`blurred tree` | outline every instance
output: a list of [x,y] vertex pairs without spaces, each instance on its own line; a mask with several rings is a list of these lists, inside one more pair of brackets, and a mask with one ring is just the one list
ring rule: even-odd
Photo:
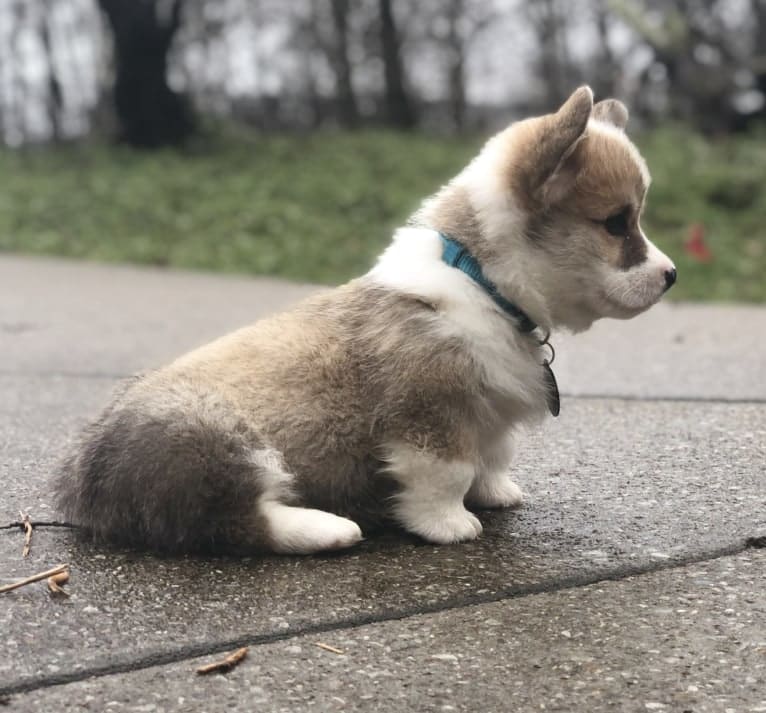
[[391,0],[379,0],[378,4],[379,12],[381,57],[384,70],[386,117],[389,123],[400,128],[413,128],[417,122],[417,117],[412,100],[407,90],[403,65],[400,52],[401,42],[393,11]]
[[350,46],[352,41],[351,14],[354,6],[347,0],[321,0],[310,3],[308,13],[295,12],[290,20],[291,30],[290,46],[300,54],[303,66],[303,90],[317,118],[318,125],[325,116],[326,100],[322,97],[316,76],[318,65],[323,66],[325,62],[332,78],[332,110],[338,123],[345,128],[355,128],[361,122],[354,82]]
[[578,72],[570,56],[567,40],[567,26],[572,8],[570,3],[563,3],[559,0],[537,0],[523,5],[523,11],[535,38],[537,57],[536,63],[538,75],[544,89],[543,105],[548,109],[559,106],[569,95],[572,87],[579,82]]
[[[433,55],[438,63],[435,73],[443,78],[443,98],[434,99],[431,107],[424,103],[423,111],[437,109],[450,119],[451,128],[460,133],[467,126],[469,111],[468,86],[470,77],[468,69],[469,60],[473,53],[476,40],[502,13],[498,2],[488,3],[483,0],[433,0],[418,3],[417,14],[411,12],[408,18],[408,45],[426,48],[431,44]],[[438,121],[436,125],[444,125],[444,121]],[[434,93],[433,86],[430,93]]]
[[755,77],[755,85],[762,99],[761,106],[755,110],[754,115],[761,119],[766,118],[766,0],[751,0],[750,6],[754,21],[754,43],[751,66]]
[[261,130],[308,129],[330,122],[350,128],[370,119],[401,128],[456,129],[507,119],[510,105],[517,114],[553,108],[580,82],[590,82],[598,96],[617,95],[629,102],[633,116],[678,119],[709,132],[734,131],[766,117],[766,0],[420,0],[416,4],[395,0],[23,0],[0,0],[0,138],[10,145],[83,136],[92,127],[111,133],[116,121],[121,139],[135,146],[151,147],[181,142],[193,132],[195,123],[189,97],[198,112],[239,120]]
[[356,97],[352,81],[351,61],[349,54],[349,0],[330,0],[333,22],[335,30],[335,40],[332,55],[332,65],[335,73],[336,93],[340,123],[347,127],[355,127],[359,121],[359,114]]
[[22,43],[24,35],[23,30],[28,14],[28,8],[22,3],[17,2],[5,13],[4,18],[8,23],[8,29],[5,34],[10,40],[8,48],[4,52],[3,63],[7,74],[3,105],[3,122],[4,136],[11,139],[15,143],[21,143],[29,138],[27,116],[30,93],[28,83],[25,78],[24,65],[15,59],[21,54]]
[[63,101],[63,94],[57,71],[57,65],[53,52],[50,26],[52,5],[51,0],[43,0],[43,9],[39,17],[39,32],[45,56],[48,74],[47,111],[51,129],[51,138],[56,141],[62,138],[61,116]]
[[494,21],[498,18],[497,5],[479,0],[448,0],[445,11],[447,30],[444,43],[447,54],[447,82],[448,100],[454,127],[458,132],[465,128],[468,106],[466,64],[475,38]]
[[461,131],[465,124],[467,105],[465,71],[467,43],[464,34],[465,17],[466,11],[465,0],[449,0],[446,4],[446,25],[445,48],[447,52],[447,89],[451,116],[456,130]]
[[120,138],[132,146],[150,148],[183,142],[193,132],[194,122],[190,107],[185,98],[171,89],[167,80],[167,60],[172,41],[180,26],[183,0],[98,0],[108,20],[113,35],[115,71],[114,91],[114,105],[121,132]]
[[590,83],[596,97],[609,97],[616,96],[620,91],[620,81],[622,73],[622,61],[617,58],[611,44],[611,35],[610,28],[614,18],[612,17],[607,4],[607,0],[593,0],[593,20],[598,38],[597,47],[591,62],[590,71],[586,73],[590,78]]
[[300,86],[299,90],[305,97],[310,118],[307,124],[313,129],[317,129],[325,119],[325,103],[318,86],[317,71],[317,54],[321,52],[327,57],[330,50],[322,38],[322,31],[323,21],[320,2],[312,2],[308,13],[296,12],[294,7],[290,23],[291,30],[290,43],[297,53],[299,65]]
[[753,45],[759,42],[758,20],[764,16],[764,0],[751,0],[751,12],[733,13],[730,3],[719,0],[643,0],[639,2],[624,0],[609,0],[610,7],[640,38],[653,54],[653,61],[642,74],[637,100],[641,102],[658,76],[665,85],[663,114],[685,121],[707,132],[727,131],[742,128],[759,115],[758,111],[738,106],[747,90],[758,87],[759,71],[766,71],[763,60],[753,56]]

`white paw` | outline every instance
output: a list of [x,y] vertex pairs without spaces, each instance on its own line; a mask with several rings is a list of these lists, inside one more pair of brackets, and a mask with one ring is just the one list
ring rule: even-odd
[[363,539],[362,531],[357,524],[351,520],[320,510],[288,506],[275,502],[261,503],[261,511],[267,522],[272,549],[277,553],[308,554],[324,551],[343,549],[353,546]]
[[523,501],[523,494],[520,488],[509,476],[504,475],[489,479],[481,478],[474,483],[466,497],[467,502],[482,508],[511,508],[520,506]]
[[438,544],[447,544],[473,540],[481,535],[483,528],[478,518],[461,506],[441,513],[435,518],[433,513],[423,513],[410,519],[403,524],[407,530],[420,536],[427,541]]

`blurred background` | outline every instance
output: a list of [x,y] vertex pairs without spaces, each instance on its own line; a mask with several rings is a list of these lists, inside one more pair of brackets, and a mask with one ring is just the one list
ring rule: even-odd
[[306,281],[340,282],[364,271],[420,201],[465,165],[489,133],[517,118],[554,109],[579,83],[590,83],[598,98],[617,95],[631,108],[630,131],[645,154],[654,178],[645,221],[646,232],[677,261],[681,279],[671,294],[677,299],[763,301],[766,297],[766,0],[150,0],[1,0],[0,19],[0,250],[275,275]]

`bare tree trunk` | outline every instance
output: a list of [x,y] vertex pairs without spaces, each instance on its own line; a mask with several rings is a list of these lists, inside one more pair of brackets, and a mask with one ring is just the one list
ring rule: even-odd
[[22,1],[14,6],[14,28],[12,46],[12,53],[14,69],[12,108],[14,113],[17,132],[17,140],[21,143],[25,142],[29,136],[26,113],[29,94],[21,63],[18,58],[23,56],[21,50],[22,29],[25,23],[27,9]]
[[[9,100],[9,93],[8,89],[4,87],[5,91],[0,94],[0,141],[7,142],[12,132],[12,101]],[[2,45],[0,48],[0,67],[10,67],[13,60],[13,54],[7,46]],[[10,14],[8,11],[0,13],[0,32],[5,35],[4,28],[6,19],[10,19]],[[9,76],[11,71],[6,70]]]
[[572,83],[569,74],[569,65],[565,40],[565,20],[560,10],[557,0],[536,0],[526,6],[527,14],[537,38],[539,55],[537,64],[540,77],[544,84],[546,108],[558,107],[569,95]]
[[163,18],[159,13],[160,3],[150,0],[98,0],[113,31],[116,72],[114,91],[114,102],[123,140],[133,146],[147,148],[182,143],[192,132],[194,127],[193,116],[185,99],[170,88],[167,82],[167,57],[174,36],[180,25],[182,0],[173,0],[162,5],[169,10]]
[[[766,98],[766,0],[751,0],[752,13],[755,21],[755,40],[754,44],[755,54],[754,70],[756,87],[764,98]],[[756,113],[757,118],[762,118],[766,117],[766,100]]]
[[592,87],[597,97],[609,97],[614,96],[618,87],[621,68],[618,64],[609,42],[609,13],[604,0],[596,0],[594,8],[596,28],[598,35],[598,50],[595,57],[596,63],[593,76]]
[[406,89],[403,67],[400,54],[400,40],[390,0],[379,0],[380,30],[381,51],[384,68],[386,109],[388,121],[393,125],[400,128],[413,128],[416,123],[416,117],[412,102]]
[[448,86],[450,110],[456,131],[462,131],[465,125],[465,117],[467,105],[465,82],[465,43],[459,31],[459,23],[463,18],[465,10],[464,0],[450,0],[448,7],[448,50],[449,54],[448,67]]
[[61,85],[56,70],[56,61],[53,55],[49,21],[51,8],[49,0],[45,0],[41,9],[40,25],[39,29],[48,67],[48,95],[46,99],[47,111],[51,128],[51,134],[54,141],[58,141],[62,138],[61,121],[61,116],[63,100]]
[[335,36],[332,63],[335,75],[336,93],[340,123],[344,126],[351,128],[356,127],[359,122],[359,115],[355,92],[353,87],[351,66],[348,45],[348,28],[349,0],[330,0]]

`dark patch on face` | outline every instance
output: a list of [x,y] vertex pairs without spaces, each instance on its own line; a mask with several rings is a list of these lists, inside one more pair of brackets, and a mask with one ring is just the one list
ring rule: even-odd
[[604,221],[604,225],[608,233],[614,237],[619,238],[624,238],[629,234],[630,228],[628,223],[629,219],[629,209],[626,208],[610,216]]
[[611,238],[620,242],[620,253],[619,268],[627,270],[645,261],[647,254],[647,244],[641,233],[636,219],[630,206],[626,206],[621,210],[607,217],[603,222],[604,228]]
[[640,264],[646,260],[648,252],[648,247],[646,241],[638,230],[635,229],[628,232],[626,236],[622,238],[620,268],[624,270],[627,270]]

